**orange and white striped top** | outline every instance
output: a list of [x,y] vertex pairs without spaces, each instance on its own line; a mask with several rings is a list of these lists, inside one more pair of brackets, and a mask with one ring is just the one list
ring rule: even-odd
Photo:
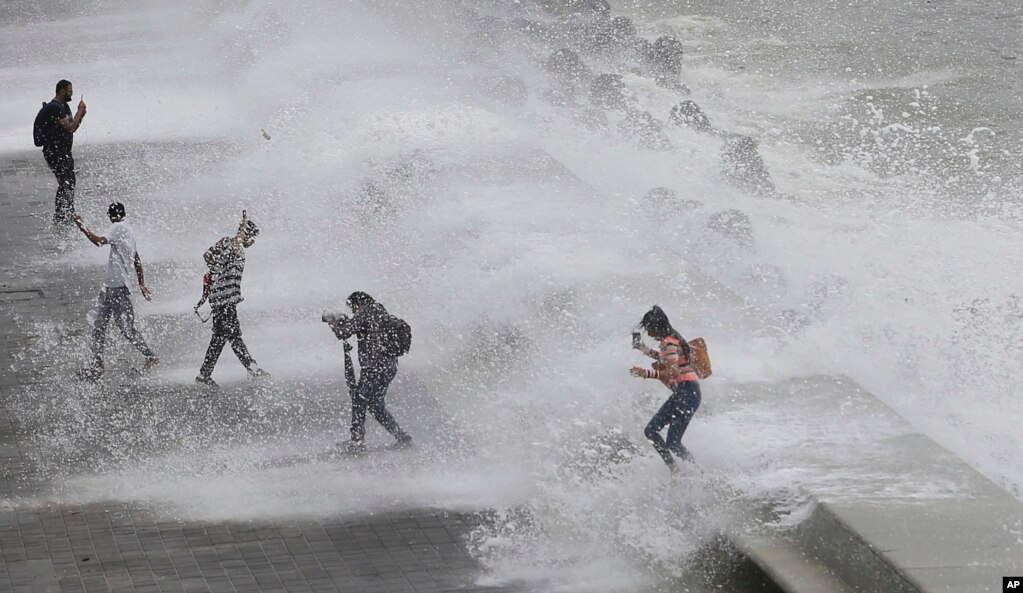
[[685,381],[698,380],[698,376],[691,365],[680,340],[671,335],[660,340],[659,350],[657,354],[659,366],[670,371],[661,371],[654,369],[644,369],[646,378],[661,379],[662,372],[668,377],[667,384],[673,384]]

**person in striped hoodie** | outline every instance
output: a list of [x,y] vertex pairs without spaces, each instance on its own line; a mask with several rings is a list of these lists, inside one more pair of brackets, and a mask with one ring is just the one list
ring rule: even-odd
[[[673,454],[683,460],[693,462],[693,457],[681,441],[691,419],[701,404],[701,393],[697,374],[691,363],[691,349],[688,343],[672,326],[667,316],[661,308],[655,305],[643,317],[640,325],[649,336],[659,341],[659,350],[654,350],[637,340],[633,345],[646,355],[655,359],[651,369],[632,367],[631,374],[636,377],[658,379],[671,390],[671,395],[646,426],[644,433],[672,472],[678,472]],[[668,425],[667,440],[663,439],[660,432]]]
[[230,342],[232,349],[251,377],[267,376],[266,372],[258,367],[242,339],[242,334],[237,314],[237,305],[243,300],[240,289],[245,262],[245,249],[253,245],[260,229],[247,217],[247,211],[243,210],[241,223],[235,237],[224,237],[204,253],[204,258],[209,270],[209,301],[212,309],[213,331],[210,343],[196,382],[211,387],[218,387],[211,375],[226,342]]

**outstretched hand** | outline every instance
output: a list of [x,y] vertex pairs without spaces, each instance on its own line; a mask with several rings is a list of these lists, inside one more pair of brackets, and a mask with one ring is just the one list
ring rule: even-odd
[[635,366],[630,369],[630,375],[637,377],[645,377],[647,370],[641,367]]
[[246,227],[248,220],[247,214],[247,210],[243,208],[241,221],[239,225],[238,230],[233,240],[236,245],[243,245],[244,240],[246,233]]

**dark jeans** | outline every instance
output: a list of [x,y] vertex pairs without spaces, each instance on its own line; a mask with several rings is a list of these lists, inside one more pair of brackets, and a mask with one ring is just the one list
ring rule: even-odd
[[[701,404],[701,393],[698,381],[683,381],[672,385],[672,394],[650,421],[645,429],[645,435],[652,443],[655,449],[667,465],[671,465],[675,462],[671,454],[673,453],[683,460],[692,461],[692,456],[681,441],[691,419]],[[669,426],[666,443],[659,433],[666,425]]]
[[58,186],[55,197],[55,208],[53,220],[55,226],[68,226],[72,224],[75,212],[74,197],[76,182],[76,177],[73,158],[71,154],[48,150],[44,150],[43,154],[47,163],[57,180]]
[[121,332],[129,342],[148,358],[152,358],[156,356],[148,346],[140,333],[135,326],[135,319],[134,312],[127,287],[108,288],[102,290],[99,297],[99,306],[92,335],[91,348],[94,358],[94,365],[98,368],[102,368],[103,364],[102,357],[105,347],[106,334],[110,318],[113,316]]
[[389,385],[396,375],[397,363],[393,363],[376,367],[362,368],[355,392],[351,394],[352,405],[351,422],[351,440],[360,443],[364,440],[367,411],[391,434],[400,441],[405,441],[409,438],[385,407],[385,396]]
[[210,377],[217,361],[225,345],[229,340],[233,351],[246,369],[251,371],[255,363],[242,339],[242,334],[237,314],[236,304],[220,307],[212,309],[212,327],[213,333],[200,373],[202,377]]

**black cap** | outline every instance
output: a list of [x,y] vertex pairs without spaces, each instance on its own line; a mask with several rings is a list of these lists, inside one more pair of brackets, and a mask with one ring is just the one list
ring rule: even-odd
[[119,202],[114,202],[109,205],[108,210],[108,215],[112,220],[117,221],[121,220],[125,217],[126,213],[125,208],[123,204]]

